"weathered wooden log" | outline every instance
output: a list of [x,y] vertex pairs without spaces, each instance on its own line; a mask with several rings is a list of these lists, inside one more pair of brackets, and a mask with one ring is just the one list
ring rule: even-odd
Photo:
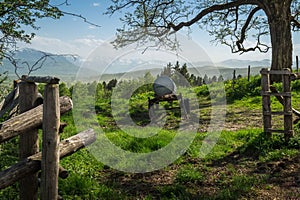
[[69,174],[68,170],[65,169],[61,166],[59,166],[59,177],[63,179],[66,179],[69,175]]
[[[43,105],[41,105],[37,107],[19,115],[6,121],[1,124],[0,125],[0,143],[1,143],[10,139],[27,131],[38,127],[41,126],[42,122],[43,110]],[[72,109],[73,106],[72,101],[69,97],[60,97],[60,113],[63,114]]]
[[50,76],[43,77],[37,76],[31,76],[23,75],[21,78],[21,80],[28,82],[42,83],[53,84],[58,84],[60,80],[59,78]]
[[16,88],[6,96],[0,104],[0,118],[1,118],[8,112],[12,110],[18,105],[18,100],[19,102],[18,97],[19,90],[20,89]]
[[[42,155],[40,151],[39,153],[38,153],[23,160],[14,165],[7,169],[1,172],[0,173],[0,189],[2,189],[11,185],[18,181],[20,179],[28,175],[29,174],[34,173],[40,170],[41,168],[41,159]],[[89,129],[60,142],[59,146],[60,152],[60,157],[61,159],[65,157],[74,153],[80,149],[92,143],[96,140],[96,136],[93,129]]]
[[[21,134],[19,140],[19,155],[20,161],[27,157],[35,154],[39,152],[39,146],[38,129],[37,128],[26,131],[26,134]],[[18,84],[20,90],[19,99],[19,110],[21,114],[29,110],[35,108],[34,103],[36,100],[38,93],[38,89],[36,83],[29,83],[22,81]],[[33,173],[20,180],[19,185],[20,190],[19,195],[20,193],[20,199],[25,199],[38,200],[38,184],[37,173]]]
[[58,195],[58,185],[59,163],[59,132],[60,122],[59,99],[59,84],[47,84],[45,87],[44,97],[43,112],[43,119],[45,120],[43,123],[42,146],[42,160],[41,167],[42,171],[41,176],[41,200],[48,200],[57,199]]
[[[69,175],[69,174],[68,170],[67,170],[61,166],[59,166],[59,177],[63,179],[66,179]],[[38,173],[38,178],[41,178],[41,172]]]
[[16,88],[8,94],[0,103],[0,110],[1,110],[9,104],[14,98],[17,91],[17,88]]
[[59,133],[63,133],[63,132],[65,128],[68,124],[64,122],[60,122]]

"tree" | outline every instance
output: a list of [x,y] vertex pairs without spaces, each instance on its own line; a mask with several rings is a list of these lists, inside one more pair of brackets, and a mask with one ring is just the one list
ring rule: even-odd
[[211,79],[211,81],[212,83],[217,82],[218,78],[214,75]]
[[[197,24],[202,28],[206,28],[211,35],[215,36],[215,41],[228,45],[233,53],[243,53],[253,51],[267,52],[272,46],[272,58],[271,69],[278,70],[292,67],[292,51],[293,47],[292,40],[292,31],[300,31],[300,0],[194,0],[112,0],[113,4],[108,9],[108,14],[113,14],[118,11],[127,9],[122,20],[124,24],[124,28],[118,29],[117,37],[114,43],[115,47],[121,47],[138,41],[140,43],[155,42],[159,45],[163,43],[174,48],[175,42],[170,42],[172,33],[176,32],[184,28]],[[251,35],[255,38],[256,42],[253,46],[247,46],[247,41]],[[268,43],[272,44],[269,47]]]
[[172,64],[169,62],[165,68],[164,66],[163,72],[162,70],[161,75],[163,75],[171,77],[173,73],[172,70]]
[[59,84],[59,96],[67,96],[71,97],[71,95],[70,91],[67,86],[66,83],[63,82]]
[[115,79],[110,80],[106,86],[105,88],[110,91],[117,85],[117,79],[113,78]]
[[154,78],[155,79],[149,71],[147,71],[144,76],[143,80],[144,84],[149,84],[154,82]]
[[[29,43],[33,39],[35,35],[34,31],[40,28],[36,25],[37,19],[48,18],[58,19],[64,15],[69,15],[83,19],[86,22],[95,26],[99,26],[90,22],[84,17],[77,14],[64,11],[60,7],[64,5],[69,6],[68,0],[63,0],[55,1],[58,4],[54,5],[49,3],[54,1],[47,0],[4,0],[0,2],[0,64],[4,57],[14,66],[16,71],[18,69],[20,64],[14,57],[14,53],[17,49],[18,42],[22,42]],[[29,74],[34,71],[42,67],[46,59],[54,56],[43,53],[43,55],[34,64],[30,66],[26,61],[21,61],[28,69]],[[31,31],[26,31],[25,27],[29,28],[26,30],[33,30]]]
[[7,52],[16,47],[17,42],[29,42],[36,35],[33,33],[29,33],[24,30],[24,26],[30,27],[34,30],[37,30],[38,28],[36,24],[37,19],[46,18],[50,18],[59,19],[64,13],[56,6],[50,5],[48,0],[26,0],[22,1],[8,0],[4,0],[0,5],[0,19],[1,17],[0,26],[0,32],[1,30],[0,39],[0,59],[6,56]]
[[223,82],[224,80],[223,76],[221,75],[219,76],[217,81],[219,82]]
[[206,73],[203,79],[203,84],[209,84],[209,78]]

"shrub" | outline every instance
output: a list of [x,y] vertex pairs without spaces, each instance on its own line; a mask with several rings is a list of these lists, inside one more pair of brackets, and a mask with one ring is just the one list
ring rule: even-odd
[[225,89],[227,98],[227,102],[231,103],[235,100],[239,100],[243,98],[243,97],[252,96],[257,96],[261,94],[261,77],[259,76],[254,76],[256,77],[251,77],[250,81],[248,82],[247,78],[244,78],[236,79],[234,83],[233,82],[232,80],[226,81],[225,84]]

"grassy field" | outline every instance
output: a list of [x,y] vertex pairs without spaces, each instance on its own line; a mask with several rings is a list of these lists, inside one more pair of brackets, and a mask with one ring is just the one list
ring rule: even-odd
[[[225,81],[225,87],[227,104],[213,104],[220,93],[218,84],[212,85],[208,87],[205,85],[192,88],[193,92],[197,94],[198,109],[192,109],[191,115],[199,115],[199,123],[195,137],[187,151],[173,163],[161,169],[146,173],[128,173],[116,170],[98,161],[86,148],[60,161],[61,165],[69,171],[69,177],[64,180],[59,180],[59,194],[65,199],[168,199],[300,199],[300,144],[299,125],[295,123],[295,136],[287,144],[281,134],[273,134],[272,138],[266,138],[262,128],[261,100],[260,91],[260,77],[252,77],[250,82],[243,78],[236,81],[234,88],[231,81]],[[85,95],[86,101],[82,104],[90,104],[90,100],[95,102],[95,106],[83,111],[86,115],[86,123],[90,120],[94,120],[112,142],[123,149],[133,152],[142,153],[155,151],[168,145],[177,134],[180,121],[180,113],[170,112],[162,129],[157,131],[154,127],[151,131],[159,133],[154,136],[147,138],[136,138],[126,133],[139,134],[140,128],[131,128],[118,126],[117,121],[126,122],[126,109],[121,106],[116,114],[116,118],[112,117],[110,94],[98,85],[92,83],[87,86],[80,85],[76,88],[89,88],[86,90],[82,89],[77,95]],[[142,127],[150,123],[147,107],[147,97],[153,95],[149,87],[141,89],[130,97],[129,112],[134,122]],[[217,109],[226,109],[226,118],[217,143],[205,157],[200,156],[200,149],[206,137],[212,133],[208,131],[212,114],[212,105]],[[17,138],[0,146],[0,165],[3,170],[17,161],[16,151],[17,145]],[[68,124],[61,136],[63,139],[75,134],[82,128],[75,123],[71,112],[61,118]],[[10,187],[0,191],[0,199],[18,199],[18,183]],[[293,82],[293,107],[300,109],[300,82]],[[281,110],[282,106],[276,100],[272,98],[272,108]],[[282,127],[282,119],[273,118],[278,128]],[[61,94],[70,94],[66,87],[61,87]],[[96,90],[96,100],[89,97],[89,90],[92,94]],[[126,102],[119,98],[118,105],[122,105]],[[90,118],[92,112],[97,114]],[[280,90],[280,84],[276,85]]]

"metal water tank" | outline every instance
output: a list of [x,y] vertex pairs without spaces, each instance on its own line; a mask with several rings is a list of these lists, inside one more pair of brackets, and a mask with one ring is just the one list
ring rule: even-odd
[[153,85],[154,91],[157,96],[163,96],[169,94],[175,94],[176,92],[176,86],[174,82],[170,77],[166,76],[160,76],[155,80]]

